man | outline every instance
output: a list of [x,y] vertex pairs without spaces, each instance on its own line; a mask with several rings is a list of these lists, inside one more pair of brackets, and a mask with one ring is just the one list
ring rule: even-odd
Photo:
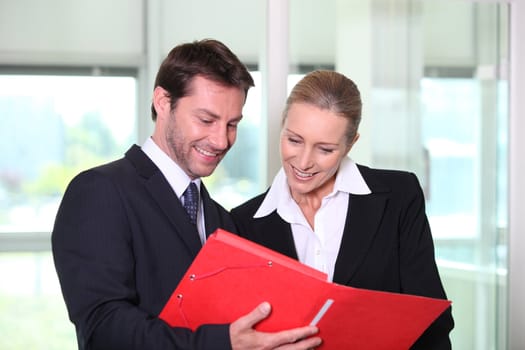
[[[176,46],[164,60],[157,75],[152,104],[152,117],[155,122],[154,134],[141,147],[133,145],[122,159],[85,171],[72,180],[64,196],[57,215],[52,235],[52,244],[55,263],[70,318],[75,325],[79,349],[127,349],[307,349],[319,345],[321,339],[311,336],[318,331],[315,327],[305,327],[274,333],[260,333],[253,326],[270,314],[270,305],[264,302],[230,325],[203,325],[194,332],[187,329],[170,327],[157,316],[198,252],[207,235],[219,227],[235,232],[234,225],[225,209],[211,199],[200,178],[211,174],[234,142],[248,90],[254,84],[250,74],[234,54],[219,41],[205,40]],[[197,203],[186,196],[186,189],[190,183],[198,194]],[[182,204],[193,204],[193,210],[186,211]]]

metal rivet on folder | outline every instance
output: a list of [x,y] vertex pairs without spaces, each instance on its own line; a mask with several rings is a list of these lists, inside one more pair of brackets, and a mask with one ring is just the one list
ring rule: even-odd
[[270,268],[273,264],[273,262],[272,261],[268,261],[268,265]]
[[189,277],[191,281],[192,279],[192,282],[195,278],[196,277],[195,274],[191,274]]
[[182,294],[178,294],[177,297],[178,299],[182,299],[183,297],[183,295]]

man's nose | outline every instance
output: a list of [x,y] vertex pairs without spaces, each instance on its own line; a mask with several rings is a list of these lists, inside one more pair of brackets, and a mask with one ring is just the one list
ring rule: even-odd
[[219,150],[222,150],[227,149],[229,145],[228,128],[227,126],[218,126],[210,136],[210,141],[213,147]]

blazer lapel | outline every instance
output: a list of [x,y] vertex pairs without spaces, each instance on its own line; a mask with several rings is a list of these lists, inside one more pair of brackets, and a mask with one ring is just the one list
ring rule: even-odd
[[174,231],[178,234],[192,254],[196,255],[202,246],[196,228],[191,224],[183,207],[180,201],[175,194],[164,176],[151,160],[145,154],[138,146],[134,145],[125,155],[135,166],[139,174],[145,178],[145,186],[148,191],[164,213],[167,219],[174,228]]
[[368,252],[370,246],[377,232],[387,201],[385,196],[374,194],[366,195],[351,195],[350,198],[345,227],[340,248],[336,262],[333,281],[336,283],[345,285],[349,282]]
[[269,247],[276,251],[292,258],[298,260],[298,255],[295,246],[290,224],[286,223],[275,211],[265,218],[256,219],[256,221],[261,223],[262,225],[256,229],[258,235],[257,237],[262,245]]
[[221,226],[221,217],[217,207],[213,201],[203,183],[201,182],[200,192],[203,203],[204,212],[205,220],[204,219],[205,225],[205,233],[207,238],[211,234],[218,228]]

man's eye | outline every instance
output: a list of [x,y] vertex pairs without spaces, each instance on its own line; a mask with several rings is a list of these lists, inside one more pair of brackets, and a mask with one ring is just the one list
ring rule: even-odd
[[201,122],[205,124],[209,124],[213,123],[213,120],[212,119],[200,118]]
[[333,153],[334,151],[333,149],[325,148],[321,148],[321,151],[324,153]]

